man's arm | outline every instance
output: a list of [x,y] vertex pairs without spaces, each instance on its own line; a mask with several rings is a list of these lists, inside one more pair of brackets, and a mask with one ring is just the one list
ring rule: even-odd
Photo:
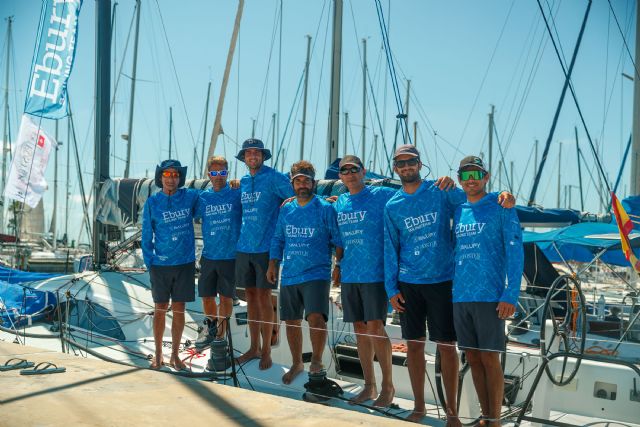
[[144,262],[147,268],[150,269],[152,264],[153,254],[154,250],[153,245],[153,225],[150,210],[151,212],[151,205],[148,198],[144,205],[143,210],[143,215],[141,239],[141,247],[143,255]]
[[402,305],[404,300],[401,294],[397,283],[398,277],[400,244],[398,231],[390,217],[388,208],[384,207],[384,263],[385,289],[392,305],[395,310],[399,312],[405,311]]
[[504,210],[501,216],[502,220],[503,242],[505,253],[507,284],[503,291],[497,310],[500,318],[506,318],[513,315],[520,291],[521,278],[524,266],[524,258],[521,227],[518,219],[517,214],[514,210]]
[[285,239],[283,229],[283,211],[280,211],[276,225],[276,229],[272,238],[269,254],[270,258],[268,269],[266,275],[269,282],[273,284],[276,283],[279,264],[282,259],[285,242]]

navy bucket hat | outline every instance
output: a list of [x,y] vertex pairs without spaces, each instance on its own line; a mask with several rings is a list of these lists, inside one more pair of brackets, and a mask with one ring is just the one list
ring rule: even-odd
[[160,165],[156,166],[155,175],[155,185],[159,188],[163,187],[161,178],[162,172],[168,169],[172,168],[179,172],[180,175],[178,188],[183,187],[185,184],[187,172],[187,167],[181,165],[180,161],[172,159],[161,161]]
[[251,149],[257,149],[262,151],[263,155],[263,161],[266,161],[272,157],[272,155],[269,149],[265,149],[262,140],[251,138],[244,141],[242,145],[242,148],[236,156],[237,159],[244,162],[244,157],[246,150]]

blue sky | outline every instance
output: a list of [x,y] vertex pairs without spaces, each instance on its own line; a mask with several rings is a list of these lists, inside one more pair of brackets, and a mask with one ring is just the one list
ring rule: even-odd
[[[508,0],[472,1],[382,0],[403,101],[408,77],[411,81],[410,124],[418,122],[418,146],[431,167],[431,177],[452,174],[463,155],[487,153],[487,117],[491,104],[495,105],[497,130],[506,162],[514,162],[514,190],[525,204],[533,178],[533,140],[540,139],[540,153],[547,137],[564,78],[536,2]],[[323,171],[326,166],[326,138],[329,92],[332,1],[323,0],[246,0],[238,45],[226,97],[222,122],[225,135],[219,139],[216,153],[232,157],[238,150],[237,144],[251,135],[252,120],[256,119],[256,135],[271,145],[271,115],[277,111],[279,32],[278,22],[279,6],[283,5],[279,134],[285,154],[285,169],[299,158],[301,104],[296,92],[304,67],[307,33],[313,37],[313,52],[310,65],[305,157]],[[237,1],[195,1],[143,0],[133,136],[132,177],[151,175],[157,163],[169,155],[169,108],[173,107],[174,143],[173,155],[192,168],[194,147],[200,154],[207,83],[212,80],[212,92],[205,140],[208,147]],[[620,72],[633,75],[633,68],[607,0],[594,1],[572,80],[590,133],[601,146],[603,165],[614,181],[631,127],[633,86]],[[368,39],[368,64],[380,120],[384,120],[387,155],[393,146],[396,109],[384,55],[375,4],[369,0],[345,0],[343,19],[343,59],[341,113],[349,112],[348,151],[360,153],[362,101],[361,39]],[[69,85],[86,184],[91,178],[93,159],[94,0],[85,0],[81,10],[76,63]],[[7,0],[0,2],[0,17],[14,16],[13,34],[15,61],[11,65],[11,88],[12,127],[15,136],[24,100],[41,5],[41,0]],[[594,160],[572,99],[568,94],[562,110],[539,189],[538,203],[555,208],[559,141],[563,142],[562,185],[578,185],[574,130],[577,125],[581,148],[595,177]],[[123,62],[125,43],[133,14],[134,0],[120,0],[116,9],[112,88],[123,64],[112,119],[112,176],[121,176],[124,169],[125,142],[120,136],[127,130],[132,40]],[[553,10],[555,30],[568,63],[576,40],[587,1],[541,1],[545,10]],[[610,0],[633,54],[635,34],[635,1]],[[370,154],[374,133],[381,135],[370,90],[366,128],[366,164],[373,160]],[[583,176],[587,211],[599,212],[597,193],[586,172]],[[2,51],[0,84],[4,87],[6,21],[0,22]],[[72,179],[71,190],[75,213],[79,211],[77,179]],[[627,166],[619,192],[622,197],[630,180]],[[571,206],[579,208],[577,192],[573,189]],[[66,124],[62,124],[60,140],[66,144]],[[67,152],[61,151],[60,168],[64,170]],[[497,160],[494,156],[494,181],[498,181]],[[44,198],[49,207],[52,202],[52,190]],[[54,167],[50,167],[47,174],[52,185]],[[237,175],[245,173],[244,165],[238,165]],[[341,120],[340,145],[345,132]],[[44,126],[53,134],[51,121]],[[381,146],[377,159],[384,156]]]

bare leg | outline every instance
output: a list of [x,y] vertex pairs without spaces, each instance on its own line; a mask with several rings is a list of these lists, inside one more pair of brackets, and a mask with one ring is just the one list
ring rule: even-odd
[[261,358],[259,366],[261,370],[269,369],[272,365],[271,354],[271,339],[273,332],[274,320],[274,313],[271,295],[271,289],[257,289],[258,303],[259,308],[258,317],[260,321],[260,328],[262,340],[262,351],[260,357]]
[[259,358],[261,353],[260,342],[260,323],[258,322],[259,304],[257,290],[256,288],[246,288],[245,294],[247,303],[247,311],[249,324],[250,346],[249,350],[239,357],[237,359],[237,363],[242,364],[253,359]]
[[441,356],[442,380],[444,381],[448,421],[446,425],[454,427],[461,426],[461,423],[458,418],[457,407],[457,395],[458,381],[459,363],[456,349],[455,342],[447,342],[449,343],[438,342],[437,346]]
[[151,364],[151,369],[159,369],[164,364],[162,348],[163,342],[163,338],[165,327],[166,309],[167,311],[169,303],[156,303],[153,320],[153,330],[155,349],[155,353],[154,358]]
[[283,375],[282,380],[284,384],[290,384],[297,375],[304,371],[304,365],[302,359],[302,339],[301,320],[286,320],[286,335],[292,358],[292,365],[289,371]]
[[170,362],[171,366],[178,370],[182,370],[186,367],[179,357],[179,348],[181,341],[185,323],[185,302],[172,302],[172,325],[171,329],[172,335],[172,350]]
[[392,379],[392,354],[390,341],[385,331],[383,322],[380,320],[367,321],[367,331],[369,335],[373,336],[372,340],[375,355],[377,358],[381,368],[382,374],[381,392],[373,404],[373,406],[380,407],[386,407],[391,404],[395,395],[395,391]]
[[407,358],[409,376],[414,397],[414,410],[405,420],[418,423],[426,416],[426,407],[424,397],[425,373],[426,364],[424,351],[425,345],[425,336],[416,340],[407,340],[407,345],[408,349]]
[[375,375],[373,365],[373,356],[374,358],[373,344],[371,339],[367,333],[367,328],[365,322],[354,322],[354,330],[356,335],[358,355],[363,372],[365,382],[363,390],[356,396],[351,399],[349,403],[356,404],[375,399],[377,395],[377,391]]
[[328,334],[326,322],[322,314],[318,313],[310,313],[307,317],[307,322],[309,323],[310,331],[310,339],[312,346],[312,357],[309,372],[312,373],[316,373],[324,369],[322,362],[322,357]]
[[487,377],[481,357],[481,352],[478,350],[465,349],[466,358],[470,366],[473,382],[481,408],[482,414],[484,416],[489,416],[490,412],[489,397],[487,393]]
[[233,307],[233,299],[220,295],[220,301],[218,325],[218,331],[217,338],[222,338],[225,336],[226,328],[226,318],[230,317],[232,313]]
[[500,426],[500,417],[504,392],[504,378],[502,368],[500,361],[500,353],[488,351],[480,352],[481,361],[484,368],[485,378],[485,389],[489,408],[487,413],[488,417],[496,421],[491,421],[488,425],[495,426]]
[[213,321],[217,318],[217,306],[216,302],[215,297],[203,297],[202,299],[203,305],[203,309],[206,317]]

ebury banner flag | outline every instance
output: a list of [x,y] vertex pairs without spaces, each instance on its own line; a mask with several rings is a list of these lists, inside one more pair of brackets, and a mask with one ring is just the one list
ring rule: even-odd
[[45,118],[54,119],[65,117],[67,113],[67,82],[74,63],[79,14],[82,0],[44,0],[29,82],[25,106],[25,113]]
[[47,134],[25,114],[22,119],[17,141],[5,189],[4,197],[25,203],[34,209],[47,189],[45,173],[52,147],[57,146],[57,142]]

